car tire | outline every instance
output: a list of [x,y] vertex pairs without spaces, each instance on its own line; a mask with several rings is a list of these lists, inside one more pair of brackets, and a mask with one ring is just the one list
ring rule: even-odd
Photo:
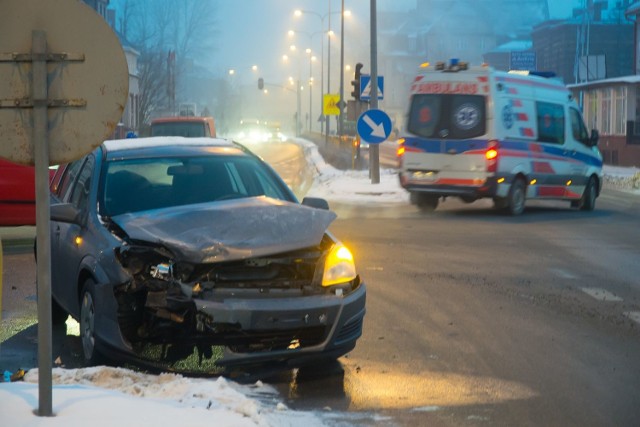
[[439,201],[439,197],[418,193],[412,192],[410,195],[411,202],[419,208],[421,212],[429,213],[435,211],[438,205]]
[[96,346],[97,339],[95,333],[95,282],[91,279],[87,279],[83,286],[82,295],[80,303],[80,335],[85,362],[89,366],[97,365],[103,360]]
[[519,215],[523,213],[525,207],[526,197],[526,186],[525,181],[521,178],[517,178],[512,184],[507,197],[507,210],[510,215],[515,216]]
[[597,196],[596,183],[595,179],[592,177],[590,177],[586,187],[585,188],[582,198],[580,202],[580,209],[584,211],[594,211]]
[[67,311],[62,308],[58,302],[52,296],[51,302],[52,325],[56,326],[61,325],[65,323],[68,317]]

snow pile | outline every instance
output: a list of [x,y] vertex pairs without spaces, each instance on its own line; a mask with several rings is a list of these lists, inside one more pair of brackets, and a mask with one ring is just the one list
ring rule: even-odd
[[396,169],[380,169],[380,182],[372,185],[368,170],[350,170],[344,171],[336,169],[325,161],[318,151],[317,146],[308,140],[298,138],[295,142],[304,148],[305,156],[308,164],[313,166],[316,172],[314,182],[306,196],[324,198],[331,201],[342,202],[355,202],[372,201],[378,203],[409,203],[409,193],[400,186]]
[[175,374],[150,375],[121,368],[101,366],[81,369],[70,369],[54,368],[52,372],[54,417],[38,417],[33,413],[38,407],[38,369],[32,369],[24,376],[24,382],[0,383],[0,409],[2,425],[17,427],[21,426],[46,427],[70,427],[90,425],[96,427],[156,425],[212,426],[293,426],[302,425],[312,427],[324,425],[319,418],[310,413],[289,410],[279,399],[278,393],[271,387],[258,382],[251,386],[243,386],[219,377],[211,379],[194,379]]
[[630,168],[611,166],[604,166],[604,181],[603,185],[606,187],[624,190],[640,190],[640,169],[636,168]]

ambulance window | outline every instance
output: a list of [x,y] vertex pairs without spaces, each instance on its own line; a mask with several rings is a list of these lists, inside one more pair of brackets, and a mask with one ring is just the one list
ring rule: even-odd
[[410,132],[423,137],[433,137],[436,133],[436,127],[440,120],[442,96],[436,95],[415,95],[412,100],[412,104],[410,110],[409,124],[408,128]]
[[408,131],[416,135],[427,138],[458,139],[466,139],[483,135],[486,131],[485,100],[484,96],[475,95],[431,94],[413,95],[409,116]]
[[589,140],[589,135],[580,113],[574,108],[570,108],[570,113],[572,130],[573,138],[577,141],[585,143]]
[[564,143],[565,122],[564,113],[564,109],[562,105],[543,102],[536,102],[537,115],[538,135],[538,141],[562,144]]
[[456,139],[465,139],[485,134],[484,96],[472,95],[454,95],[451,100],[451,133],[451,138]]

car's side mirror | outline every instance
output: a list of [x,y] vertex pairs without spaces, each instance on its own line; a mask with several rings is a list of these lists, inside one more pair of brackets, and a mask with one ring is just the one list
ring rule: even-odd
[[599,138],[599,133],[596,129],[592,129],[589,141],[590,146],[597,146]]
[[50,207],[50,216],[51,220],[61,222],[68,223],[79,224],[80,212],[75,206],[69,203],[60,203],[58,204],[52,204]]
[[330,209],[328,203],[325,199],[321,198],[311,197],[304,197],[302,201],[302,205],[303,205],[314,208],[328,210]]

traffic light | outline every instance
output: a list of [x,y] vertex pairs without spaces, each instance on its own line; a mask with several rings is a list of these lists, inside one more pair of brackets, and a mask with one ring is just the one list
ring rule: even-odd
[[264,88],[264,80],[263,78],[259,78],[258,81],[258,86],[259,90],[263,90]]
[[355,69],[355,80],[352,80],[351,83],[353,87],[353,92],[352,90],[351,95],[355,100],[359,101],[360,99],[361,87],[360,89],[361,71],[363,64],[361,63],[357,63]]

